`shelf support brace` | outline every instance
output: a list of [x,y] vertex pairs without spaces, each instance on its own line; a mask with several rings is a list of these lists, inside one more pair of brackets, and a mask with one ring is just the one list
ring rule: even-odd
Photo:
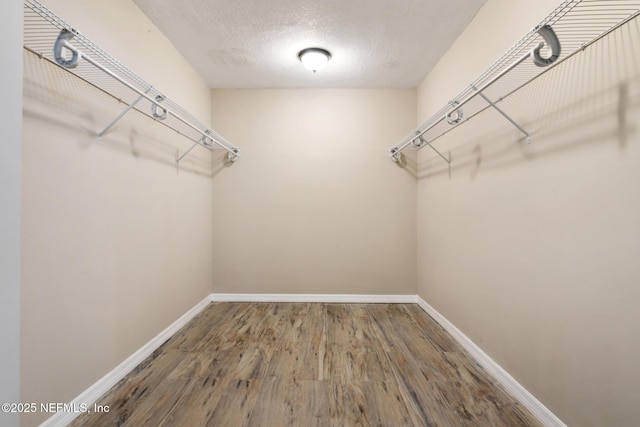
[[[180,156],[176,158],[176,166],[179,165],[179,162],[192,151],[193,148],[198,145],[202,145],[209,148],[213,144],[213,140],[209,135],[212,133],[208,130],[206,130],[204,134],[200,140],[195,142],[193,145]],[[154,114],[155,116],[155,111]]]
[[[522,133],[525,135],[527,144],[531,144],[531,135],[521,126],[501,109],[497,105],[481,92],[477,93],[492,107],[512,124]],[[477,91],[477,87],[471,86],[473,90]]]
[[196,142],[187,150],[180,156],[176,159],[176,166],[178,166],[180,161],[192,151],[199,143]]
[[417,131],[418,135],[413,141],[413,145],[417,148],[421,148],[425,145],[429,146],[432,150],[440,156],[443,160],[449,164],[451,163],[451,162],[450,158],[445,157],[442,153],[439,152],[436,148],[431,145],[431,143],[425,140],[423,134],[418,133]]
[[[101,140],[105,133],[106,133],[116,124],[127,114],[131,111],[138,102],[142,100],[144,96],[140,95],[139,97],[130,104],[108,125],[100,132],[97,135],[97,142],[101,144]],[[150,88],[145,91],[145,95],[149,92]]]

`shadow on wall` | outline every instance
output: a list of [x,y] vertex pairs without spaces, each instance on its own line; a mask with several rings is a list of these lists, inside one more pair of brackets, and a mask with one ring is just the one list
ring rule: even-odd
[[235,163],[229,160],[228,153],[226,150],[219,149],[221,150],[212,150],[212,169],[211,176],[214,177],[219,173],[225,169],[232,166]]
[[[606,92],[553,111],[525,125],[537,129],[532,132],[532,145],[526,145],[518,133],[513,131],[495,132],[484,135],[480,138],[462,138],[459,145],[451,151],[451,166],[437,158],[430,158],[419,164],[417,177],[421,179],[464,171],[468,171],[472,180],[483,170],[491,170],[518,165],[520,163],[553,155],[561,152],[583,148],[590,144],[594,144],[617,140],[621,151],[628,145],[630,136],[638,132],[637,126],[627,120],[630,110],[637,109],[640,104],[640,92],[630,95],[628,82],[624,82]],[[581,116],[574,113],[582,106],[592,106],[593,110],[589,113]],[[640,84],[640,78],[634,84]],[[575,129],[584,129],[578,133]],[[616,99],[610,100],[612,94]]]
[[[153,161],[171,167],[178,174],[182,171],[205,176],[214,176],[213,156],[208,149],[197,147],[176,165],[176,159],[193,145],[191,141],[159,121],[155,121],[138,111],[131,111],[102,137],[102,143],[98,145],[98,133],[104,129],[127,107],[127,103],[117,99],[52,63],[32,53],[24,51],[24,115],[57,126],[69,129],[69,140],[51,141],[58,144],[75,143],[78,150],[84,151],[96,146],[129,155],[137,159]],[[219,151],[227,154],[225,150],[214,150],[214,154]]]
[[417,150],[409,148],[400,153],[399,161],[393,163],[398,167],[404,169],[413,176],[417,178],[418,174],[418,164],[417,166],[418,155]]
[[424,147],[420,156],[414,151],[406,149],[398,165],[419,179],[465,172],[473,180],[483,171],[513,166],[570,150],[578,150],[589,145],[617,141],[620,150],[624,150],[631,141],[631,136],[638,133],[637,122],[628,118],[636,116],[640,103],[640,57],[636,54],[640,49],[640,20],[635,20],[545,73],[498,104],[532,135],[532,144],[526,144],[521,133],[493,110],[489,109],[471,118],[465,123],[433,142],[433,146],[441,152],[450,156],[451,164],[447,163],[436,154],[423,154],[430,151],[429,147]]

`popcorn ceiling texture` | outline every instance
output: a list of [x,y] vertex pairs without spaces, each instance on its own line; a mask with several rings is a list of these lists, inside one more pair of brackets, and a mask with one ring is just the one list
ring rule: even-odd
[[[398,88],[416,87],[471,20],[485,0],[315,0],[242,0],[230,1],[186,0],[179,3],[169,0],[133,0],[213,88],[283,88],[287,87]],[[308,47],[321,47],[331,51],[333,57],[328,67],[315,75],[302,67],[297,58],[297,52]]]

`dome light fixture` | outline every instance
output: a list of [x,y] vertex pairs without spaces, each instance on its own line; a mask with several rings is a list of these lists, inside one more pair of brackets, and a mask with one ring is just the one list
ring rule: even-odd
[[323,69],[331,58],[331,53],[325,49],[314,47],[304,49],[298,53],[298,58],[306,68],[310,70],[314,73],[319,70]]

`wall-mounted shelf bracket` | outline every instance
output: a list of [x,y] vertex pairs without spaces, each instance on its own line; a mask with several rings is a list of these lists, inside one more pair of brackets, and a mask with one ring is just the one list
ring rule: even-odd
[[234,149],[233,152],[229,152],[227,153],[227,157],[230,162],[234,162],[238,160],[240,155],[239,151],[238,149]]
[[398,149],[394,147],[389,150],[389,157],[395,162],[399,162],[401,157],[401,150]]
[[[491,100],[486,96],[483,93],[479,92],[479,96],[481,97],[492,107],[512,124],[522,133],[525,135],[527,144],[531,144],[531,137],[529,133],[521,126],[501,109]],[[473,90],[477,90],[475,87],[471,86]]]
[[176,159],[176,166],[179,165],[180,161],[185,157],[197,146],[198,146],[198,143],[195,143],[181,155],[179,157],[177,154]]
[[[143,95],[139,95],[139,97],[131,103],[109,124],[101,131],[97,135],[97,143],[101,143],[103,136],[114,126],[126,115],[134,108],[136,104],[140,102],[143,98]],[[147,91],[144,93],[148,93],[148,89]]]
[[[450,158],[446,157],[441,153],[434,147],[433,147],[431,143],[425,140],[423,135],[419,134],[412,142],[415,147],[419,149],[426,145],[428,146],[436,153],[446,162],[447,162],[449,165],[451,161]],[[461,120],[462,119],[462,115],[460,113],[459,119]]]

